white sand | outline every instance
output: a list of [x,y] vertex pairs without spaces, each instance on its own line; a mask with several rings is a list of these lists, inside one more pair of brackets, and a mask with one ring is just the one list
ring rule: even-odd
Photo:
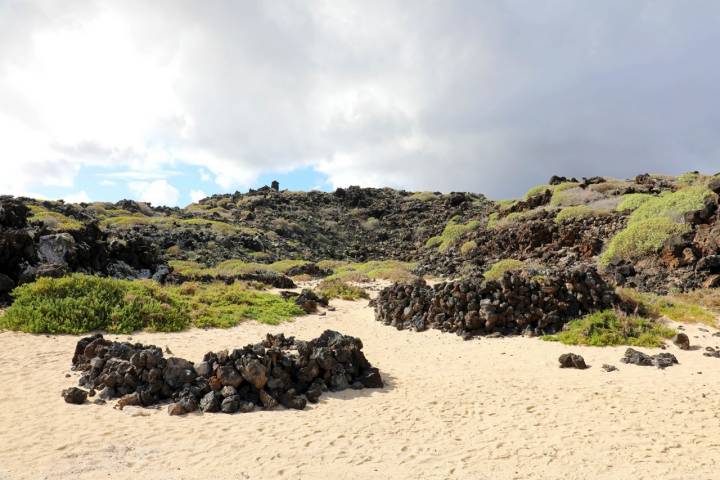
[[[682,351],[669,347],[681,363],[664,371],[619,363],[624,348],[571,348],[534,339],[519,338],[464,341],[455,336],[434,331],[420,333],[398,331],[374,321],[372,311],[364,302],[335,302],[338,309],[324,317],[313,315],[276,327],[250,323],[228,330],[196,330],[175,334],[136,334],[132,340],[169,346],[176,355],[197,361],[205,352],[257,342],[267,331],[290,334],[306,340],[329,328],[363,338],[367,358],[381,370],[387,384],[386,389],[328,393],[304,411],[261,411],[249,414],[193,414],[183,417],[168,417],[166,408],[114,410],[111,405],[66,405],[59,391],[77,383],[77,374],[65,379],[77,337],[0,333],[0,479],[185,479],[354,478],[583,479],[653,479],[720,478],[720,360],[702,356],[702,351]],[[557,355],[571,350],[583,355],[592,368],[584,371],[558,369]],[[691,341],[703,346],[720,344],[720,339],[688,326]],[[608,373],[600,369],[602,363],[614,363],[621,371]]]

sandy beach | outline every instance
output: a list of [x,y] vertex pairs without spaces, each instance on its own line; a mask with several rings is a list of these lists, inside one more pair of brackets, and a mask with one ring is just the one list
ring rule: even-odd
[[[119,479],[272,478],[571,479],[654,479],[717,478],[720,459],[720,360],[703,356],[701,350],[683,351],[669,345],[681,364],[665,370],[619,363],[624,348],[574,348],[525,337],[469,340],[435,331],[421,333],[399,331],[376,322],[366,302],[334,301],[337,310],[324,316],[310,315],[276,327],[249,322],[228,330],[192,330],[181,333],[139,333],[131,340],[169,347],[175,355],[197,361],[206,351],[231,348],[260,340],[266,332],[281,332],[309,339],[330,328],[362,338],[368,359],[380,368],[387,386],[383,389],[327,393],[304,411],[275,410],[243,414],[192,414],[182,417],[169,417],[165,407],[154,409],[128,407],[121,411],[108,406],[64,404],[59,391],[77,383],[77,373],[66,379],[77,337],[0,333],[0,383],[4,388],[0,400],[0,479]],[[557,355],[569,351],[582,354],[591,368],[584,371],[558,369]],[[694,325],[685,327],[693,343],[703,347],[720,345],[720,339]],[[603,363],[615,364],[620,370],[609,374],[601,369]],[[110,336],[125,341],[128,336]]]

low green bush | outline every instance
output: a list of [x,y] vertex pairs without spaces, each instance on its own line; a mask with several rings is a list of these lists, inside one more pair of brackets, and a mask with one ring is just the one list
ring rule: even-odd
[[300,307],[278,295],[251,289],[239,282],[228,285],[222,282],[199,284],[190,282],[177,286],[163,286],[151,281],[131,281],[77,274],[57,279],[43,278],[15,289],[12,293],[15,301],[0,318],[0,328],[31,333],[80,334],[92,331],[104,331],[112,333],[128,333],[139,330],[162,331],[180,331],[192,325],[200,327],[231,327],[244,320],[250,319],[269,324],[275,324],[304,313]]
[[514,259],[504,259],[495,263],[483,273],[485,280],[499,280],[507,271],[521,270],[525,269],[527,266],[526,262]]
[[616,208],[617,211],[624,212],[634,211],[635,210],[648,201],[653,198],[653,195],[641,193],[632,193],[623,195],[620,202]]
[[600,264],[606,266],[614,261],[623,259],[628,260],[642,257],[659,251],[666,240],[673,235],[683,234],[690,230],[689,225],[676,223],[665,216],[656,218],[633,222],[613,237],[605,251],[600,255]]
[[580,319],[574,320],[565,325],[563,331],[555,335],[542,336],[541,339],[548,341],[557,341],[567,345],[610,346],[623,345],[652,348],[662,346],[667,339],[675,335],[675,331],[654,320],[633,316],[627,316],[611,310],[604,310],[592,314]]
[[78,274],[62,278],[41,278],[34,282],[17,287],[12,293],[14,302],[0,319],[0,328],[31,333],[78,334],[96,330],[102,330],[113,333],[127,333],[142,329],[161,331],[178,331],[187,327],[191,321],[186,305],[167,295],[161,288],[150,283],[126,281]]
[[566,220],[575,219],[586,218],[602,214],[603,212],[596,211],[588,206],[584,205],[577,205],[579,206],[564,207],[556,216],[555,220],[558,224]]
[[351,285],[339,278],[335,278],[333,279],[325,279],[318,284],[316,291],[320,294],[330,299],[337,298],[345,300],[352,300],[365,299],[369,298],[369,295],[365,289]]
[[478,247],[476,242],[471,240],[471,241],[464,242],[460,248],[460,251],[463,256],[467,256],[469,254]]

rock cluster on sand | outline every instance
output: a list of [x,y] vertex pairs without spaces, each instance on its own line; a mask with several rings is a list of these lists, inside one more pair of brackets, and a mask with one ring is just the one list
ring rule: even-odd
[[499,281],[485,281],[480,277],[441,283],[431,287],[421,280],[408,284],[395,284],[382,290],[374,301],[376,320],[400,329],[412,329],[420,331],[430,328],[456,333],[466,338],[493,333],[539,335],[558,331],[567,320],[592,311],[620,305],[620,300],[610,286],[590,267],[583,267],[565,271],[557,271],[541,278],[534,277],[527,272],[507,272]]
[[654,355],[648,355],[632,348],[628,348],[625,353],[623,358],[621,360],[623,363],[632,364],[643,366],[655,366],[662,369],[679,363],[676,357],[670,353],[664,352]]
[[173,400],[168,410],[173,415],[189,413],[193,411],[234,413],[251,411],[257,406],[270,410],[279,404],[289,408],[304,409],[307,401],[316,403],[324,390],[338,391],[350,388],[382,388],[383,384],[378,368],[373,368],[362,352],[363,345],[360,339],[327,330],[317,338],[306,342],[269,333],[263,342],[230,351],[208,352],[198,364],[178,357],[165,358],[161,349],[155,346],[108,341],[99,334],[83,338],[78,342],[72,362],[74,369],[83,371],[79,384],[90,392],[74,387],[62,392],[67,403],[83,403],[88,395],[93,396],[98,391],[99,402],[119,397],[117,405],[120,409],[127,405],[150,406],[165,400]]

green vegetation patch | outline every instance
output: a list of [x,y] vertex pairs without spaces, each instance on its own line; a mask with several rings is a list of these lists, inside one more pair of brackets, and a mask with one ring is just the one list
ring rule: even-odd
[[274,294],[250,289],[243,283],[237,282],[230,285],[220,282],[205,284],[186,283],[178,286],[163,286],[151,281],[128,281],[78,274],[57,279],[42,278],[33,283],[20,286],[13,291],[14,303],[0,319],[0,329],[15,330],[31,333],[80,334],[92,331],[103,331],[120,334],[139,330],[162,331],[180,331],[192,325],[200,327],[231,327],[244,320],[250,319],[269,324],[275,324],[303,313],[302,309],[291,301]]
[[705,200],[714,194],[704,186],[694,186],[685,188],[671,193],[669,192],[650,199],[638,207],[630,216],[630,222],[640,221],[660,217],[667,217],[676,222],[681,222],[686,213],[703,209]]
[[360,287],[351,285],[339,278],[332,279],[326,279],[320,282],[317,287],[316,290],[319,294],[330,299],[337,298],[345,300],[350,300],[367,299],[369,296],[366,290]]
[[580,205],[576,206],[572,206],[563,208],[556,216],[555,221],[558,223],[568,220],[586,218],[598,215],[604,214],[605,212],[595,210],[588,206],[584,205]]
[[626,288],[620,288],[617,293],[623,298],[633,302],[644,312],[653,317],[662,316],[674,321],[682,323],[702,323],[717,328],[717,316],[704,305],[709,295],[705,292],[692,292],[684,294],[662,296]]
[[522,270],[526,269],[529,266],[526,262],[514,259],[504,259],[495,263],[483,273],[485,280],[492,280],[496,281],[503,277],[505,273],[509,271]]
[[574,320],[565,325],[563,331],[555,335],[548,335],[540,338],[547,341],[557,341],[567,345],[609,346],[624,345],[653,348],[662,346],[666,339],[673,337],[676,332],[654,320],[635,316],[627,316],[611,310],[603,310],[579,319]]
[[426,242],[426,246],[430,248],[437,247],[439,251],[444,252],[453,245],[466,234],[479,228],[480,226],[480,222],[476,220],[468,221],[470,222],[464,224],[458,223],[458,219],[454,216],[446,225],[441,235],[437,237],[432,237]]
[[703,208],[705,200],[714,194],[704,186],[693,186],[684,188],[675,192],[670,192],[648,199],[640,204],[630,215],[627,227],[611,239],[606,250],[600,257],[601,265],[607,265],[616,260],[630,260],[654,253],[660,250],[665,241],[672,236],[685,233],[690,231],[690,226],[683,223],[685,214]]
[[251,274],[271,271],[282,274],[286,274],[291,268],[302,266],[311,262],[303,260],[283,260],[272,263],[265,263],[247,262],[243,260],[235,259],[224,261],[213,267],[209,267],[197,262],[180,260],[172,260],[167,263],[177,272],[182,275],[195,278],[206,276],[215,277],[233,277],[246,274]]
[[74,231],[83,228],[82,222],[59,213],[51,211],[44,207],[37,205],[29,205],[31,215],[29,218],[30,221],[39,221],[45,224],[49,229],[57,231]]
[[472,240],[470,241],[464,242],[460,248],[460,251],[463,256],[467,256],[468,255],[474,250],[477,248],[477,242],[476,242]]
[[102,225],[106,228],[111,227],[123,229],[129,229],[138,226],[155,226],[160,229],[185,228],[207,228],[216,232],[227,235],[238,233],[252,234],[257,232],[256,229],[232,224],[220,221],[200,218],[183,219],[172,216],[147,216],[135,214],[131,215],[110,216],[102,221]]
[[616,208],[617,211],[624,212],[630,212],[635,210],[648,201],[654,197],[653,195],[641,193],[632,193],[623,195],[620,202]]
[[77,274],[62,278],[41,278],[35,282],[17,287],[12,293],[15,300],[0,320],[0,329],[16,330],[30,333],[77,334],[98,330],[114,333],[127,333],[142,329],[157,331],[180,331],[190,324],[189,312],[186,305],[169,295],[157,285],[150,282],[135,282]]
[[632,259],[642,257],[659,251],[666,240],[671,236],[688,232],[690,229],[690,225],[675,223],[667,217],[659,217],[657,218],[633,222],[620,232],[614,236],[600,258],[600,264],[608,265],[613,261],[623,259]]
[[422,192],[416,192],[409,196],[408,198],[412,200],[416,200],[423,201],[423,202],[430,201],[438,197],[435,192],[424,191]]
[[362,263],[357,263],[329,260],[318,262],[318,266],[323,269],[330,269],[334,273],[327,278],[328,280],[339,279],[346,281],[365,282],[372,280],[382,279],[395,282],[408,281],[417,277],[411,272],[415,268],[416,264],[411,262],[403,262],[391,260],[385,261],[370,261]]
[[249,289],[242,282],[236,282],[230,285],[220,282],[216,282],[208,284],[198,284],[188,283],[178,286],[167,287],[170,294],[187,305],[189,310],[193,325],[203,328],[226,328],[234,326],[245,320],[253,320],[263,323],[273,325],[289,320],[296,316],[303,315],[304,311],[290,300],[286,300],[275,294]]

